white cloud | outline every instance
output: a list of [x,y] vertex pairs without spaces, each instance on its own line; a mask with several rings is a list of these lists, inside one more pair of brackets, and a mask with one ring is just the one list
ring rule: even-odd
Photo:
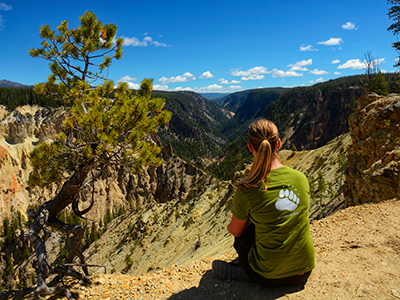
[[258,75],[272,73],[266,69],[268,68],[266,68],[262,66],[258,66],[250,69],[246,71],[242,71],[238,69],[232,69],[230,74],[233,76],[254,77]]
[[314,82],[319,83],[324,81],[324,79],[323,78],[319,78]]
[[146,42],[150,43],[153,42],[153,39],[149,36],[145,36],[147,37],[143,38],[143,42],[144,42],[148,43]]
[[224,90],[223,86],[216,84],[212,84],[214,85],[211,85],[203,87],[197,87],[193,88],[189,87],[177,87],[172,90],[174,91],[193,91],[199,93],[219,92],[220,92]]
[[233,80],[229,82],[228,80],[222,78],[217,81],[220,81],[220,84],[227,84],[225,85],[230,84],[238,84],[242,81],[234,80]]
[[[4,3],[0,3],[0,10],[9,11],[7,10],[12,10],[12,6],[10,5],[8,5]],[[1,32],[4,28],[4,22],[3,17],[4,16],[0,15],[0,30]]]
[[168,85],[164,85],[156,84],[154,85],[153,86],[153,90],[167,90],[169,89]]
[[118,83],[122,82],[126,82],[127,83],[129,88],[131,89],[135,89],[136,90],[140,89],[140,84],[138,83],[134,83],[132,82],[137,80],[137,78],[129,77],[131,76],[127,75],[121,78],[117,81]]
[[184,87],[186,88],[181,87],[177,87],[172,90],[174,91],[193,91],[193,89],[189,87]]
[[127,82],[129,88],[132,89],[139,90],[140,88],[140,84],[131,82]]
[[0,3],[0,10],[4,10],[7,11],[12,10],[12,6],[10,5],[8,5],[4,3]]
[[343,73],[341,72],[336,71],[335,70],[334,75],[341,75]]
[[153,45],[156,47],[171,47],[165,43],[161,43],[157,41],[153,41],[152,44]]
[[209,71],[207,71],[203,73],[199,78],[204,79],[214,78],[213,77],[215,76]]
[[343,42],[342,38],[330,38],[329,40],[325,41],[318,42],[318,44],[324,45],[327,46],[336,46],[342,44]]
[[315,48],[311,45],[305,46],[303,45],[301,46],[300,47],[300,51],[318,51],[320,50]]
[[156,47],[168,47],[168,45],[164,43],[159,43],[161,42],[155,41],[151,38],[153,37],[147,36],[143,39],[143,43],[145,44],[145,47],[147,47],[147,44],[152,45]]
[[145,36],[142,41],[135,37],[122,37],[124,41],[124,46],[141,47],[146,47],[150,45],[157,47],[170,47],[170,46],[164,43],[161,43],[157,41],[154,41],[152,37],[148,36]]
[[290,70],[295,71],[308,71],[308,69],[304,67],[307,66],[312,65],[312,59],[307,59],[309,60],[304,60],[297,62],[293,64],[289,64],[288,67],[290,67]]
[[280,70],[276,69],[273,69],[272,71],[272,75],[274,78],[283,77],[296,77],[303,76],[303,73],[299,73],[293,70],[285,71]]
[[265,78],[265,76],[263,75],[253,75],[249,76],[245,76],[241,77],[241,80],[245,81],[252,80],[261,80]]
[[215,92],[220,91],[223,87],[223,86],[216,84],[212,84],[214,85],[211,85],[204,87],[197,88],[197,86],[194,90],[197,92]]
[[138,38],[134,37],[130,38],[126,37],[123,37],[124,41],[124,45],[127,46],[139,47],[141,46],[146,47],[147,45],[147,43],[145,42],[141,42]]
[[328,74],[328,72],[323,70],[313,69],[315,70],[310,71],[309,73],[316,75],[321,75]]
[[125,82],[136,81],[137,79],[138,78],[129,77],[131,76],[127,75],[123,77],[118,80],[117,82]]
[[376,66],[378,66],[385,61],[385,58],[380,58],[382,59],[375,59],[373,60],[373,64]]
[[214,84],[212,85],[207,86],[203,87],[196,87],[192,89],[191,90],[198,93],[214,93],[218,92],[219,93],[223,93],[235,91],[241,89],[242,89],[242,87],[238,85],[234,85],[227,87],[223,87],[222,85]]
[[[359,59],[350,59],[352,60],[348,60],[347,62],[343,64],[338,66],[338,69],[366,69],[366,60],[362,61]],[[372,65],[374,66],[378,66],[386,60],[383,58],[380,59],[375,59],[372,61]]]
[[338,66],[338,69],[365,69],[365,64],[359,59],[353,59],[349,60],[343,64]]
[[334,60],[330,63],[335,64],[339,64],[340,62],[341,61],[337,59],[335,60]]
[[168,84],[180,82],[185,82],[195,80],[196,78],[194,75],[188,72],[187,72],[182,75],[181,75],[174,77],[166,78],[165,76],[157,80],[163,84]]
[[355,30],[353,29],[357,30],[357,29],[354,23],[350,22],[346,22],[346,23],[342,25],[342,28],[346,30]]

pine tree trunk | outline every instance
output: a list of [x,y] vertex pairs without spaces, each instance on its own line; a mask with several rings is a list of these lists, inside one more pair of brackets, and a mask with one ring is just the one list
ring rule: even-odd
[[[58,213],[74,202],[89,172],[89,168],[80,168],[64,183],[59,193],[50,200],[42,204],[36,212],[28,211],[28,215],[35,220],[26,234],[35,250],[38,263],[37,276],[37,283],[36,294],[63,294],[69,299],[74,299],[69,290],[63,287],[48,287],[45,281],[49,274],[57,274],[61,277],[65,275],[71,276],[85,281],[90,283],[90,279],[78,272],[68,268],[60,266],[51,267],[47,260],[47,253],[44,241],[39,236],[40,231],[46,226],[52,227],[65,233],[73,235],[73,244],[67,259],[65,263],[71,263],[77,255],[80,260],[82,265],[86,264],[84,257],[80,249],[85,228],[84,226],[66,224],[57,219]],[[89,275],[86,265],[83,269],[86,275]]]

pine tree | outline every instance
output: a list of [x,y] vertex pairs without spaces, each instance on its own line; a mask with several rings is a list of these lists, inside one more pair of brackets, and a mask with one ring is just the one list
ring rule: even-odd
[[371,91],[372,91],[380,95],[388,95],[390,91],[390,86],[385,77],[382,73],[383,72],[379,71],[372,80],[371,85]]
[[[140,172],[143,166],[152,164],[160,165],[162,161],[158,155],[162,149],[151,140],[151,134],[156,134],[158,126],[169,121],[171,113],[163,109],[165,102],[162,98],[151,98],[152,79],[143,79],[140,90],[135,94],[130,91],[126,83],[121,83],[115,88],[113,83],[104,76],[113,59],[122,59],[122,38],[115,39],[118,26],[111,24],[103,24],[92,12],[86,12],[80,19],[80,27],[68,28],[68,21],[64,21],[57,28],[58,34],[47,25],[40,26],[40,35],[43,40],[40,48],[28,50],[30,55],[50,61],[51,74],[47,82],[35,85],[35,92],[70,105],[68,118],[64,121],[62,131],[55,136],[52,143],[41,143],[30,155],[33,170],[29,179],[29,186],[45,187],[53,183],[63,183],[58,193],[50,200],[42,204],[35,212],[29,210],[28,215],[34,220],[27,234],[35,248],[38,264],[36,293],[50,294],[55,293],[63,293],[67,298],[72,299],[70,292],[64,287],[49,288],[44,281],[49,274],[69,275],[87,281],[88,269],[83,254],[80,249],[86,226],[69,224],[58,219],[57,215],[70,205],[73,213],[79,217],[90,211],[95,200],[93,196],[87,209],[79,210],[80,195],[83,190],[91,187],[91,183],[101,176],[109,168],[124,166],[135,172]],[[67,266],[52,266],[47,262],[45,245],[39,235],[44,226],[50,226],[72,236],[72,244],[65,259],[66,264],[70,264],[75,257],[79,257],[85,276]]]
[[[396,35],[400,32],[400,0],[387,0],[388,4],[392,5],[391,6],[388,11],[388,13],[389,19],[393,19],[393,24],[389,26],[387,30],[392,32],[395,36]],[[400,42],[396,42],[392,43],[392,47],[398,52],[400,52]],[[400,67],[400,60],[397,60],[397,62],[394,67]]]

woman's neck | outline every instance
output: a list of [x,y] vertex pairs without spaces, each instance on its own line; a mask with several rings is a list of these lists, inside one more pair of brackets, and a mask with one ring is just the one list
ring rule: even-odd
[[274,169],[276,169],[283,166],[283,164],[281,164],[278,158],[279,157],[274,156],[271,162],[271,170]]

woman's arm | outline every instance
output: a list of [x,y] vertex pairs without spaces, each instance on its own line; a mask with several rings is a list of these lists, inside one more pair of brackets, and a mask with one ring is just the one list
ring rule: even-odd
[[238,237],[241,235],[244,230],[245,227],[248,219],[242,220],[237,219],[232,213],[232,218],[227,228],[228,230],[233,236]]

